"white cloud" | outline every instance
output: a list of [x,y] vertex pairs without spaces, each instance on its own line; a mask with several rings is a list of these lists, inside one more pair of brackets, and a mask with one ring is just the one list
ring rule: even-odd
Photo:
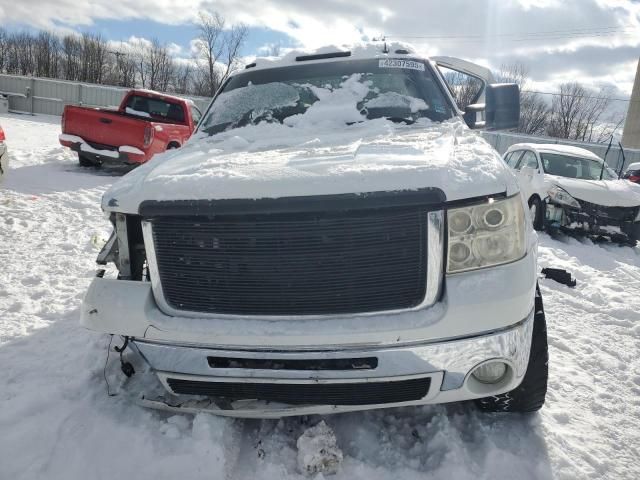
[[592,83],[606,78],[622,87],[624,92],[629,92],[635,70],[627,67],[637,58],[640,44],[640,3],[629,0],[509,0],[426,2],[422,0],[400,0],[392,3],[380,0],[325,0],[321,2],[294,0],[262,0],[247,6],[246,0],[87,0],[0,0],[0,22],[28,22],[40,29],[62,24],[86,28],[96,19],[127,19],[144,18],[167,24],[187,23],[195,19],[199,9],[217,11],[226,17],[229,24],[244,22],[250,26],[267,28],[288,34],[298,46],[313,47],[329,44],[340,44],[369,39],[384,34],[390,37],[429,37],[405,39],[429,54],[443,54],[483,60],[494,68],[506,61],[518,61],[529,64],[537,82],[549,82],[575,75],[575,79]]

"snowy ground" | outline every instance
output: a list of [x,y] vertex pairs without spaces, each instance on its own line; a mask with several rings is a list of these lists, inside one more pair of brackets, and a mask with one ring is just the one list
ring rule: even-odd
[[[109,234],[109,226],[99,210],[99,197],[114,178],[106,174],[79,169],[75,157],[57,144],[58,117],[2,115],[0,122],[5,129],[11,154],[10,172],[0,190],[0,479],[109,479],[113,478],[194,479],[298,479],[296,442],[305,430],[321,421],[319,417],[278,421],[232,420],[205,415],[177,416],[146,410],[106,394],[103,372],[108,338],[85,331],[78,326],[79,303],[93,273],[99,242]],[[564,243],[541,235],[540,265],[568,268],[579,281],[575,290],[541,280],[550,334],[550,389],[544,409],[533,416],[484,415],[465,404],[325,416],[325,423],[334,430],[344,459],[336,479],[539,479],[640,478],[640,250],[568,240]]]

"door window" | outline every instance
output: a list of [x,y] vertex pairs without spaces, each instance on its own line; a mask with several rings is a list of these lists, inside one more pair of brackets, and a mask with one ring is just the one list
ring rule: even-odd
[[516,150],[507,155],[506,159],[505,157],[505,162],[506,160],[508,166],[514,169],[515,169],[517,165],[522,154],[522,150]]
[[194,125],[198,125],[202,116],[202,115],[198,108],[194,105],[192,105],[190,109],[191,109],[191,114],[193,119]]
[[538,170],[538,162],[535,153],[527,150],[524,153],[517,168],[519,171],[524,167],[529,167],[536,171]]

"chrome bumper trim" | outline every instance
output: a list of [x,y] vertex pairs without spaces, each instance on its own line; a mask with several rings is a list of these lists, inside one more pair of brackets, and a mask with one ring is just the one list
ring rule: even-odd
[[[438,372],[445,372],[440,389],[444,391],[460,388],[471,370],[477,365],[490,359],[500,359],[510,366],[516,378],[524,376],[528,362],[534,314],[532,310],[526,319],[507,329],[479,336],[406,346],[359,349],[342,349],[306,351],[231,350],[168,344],[135,339],[132,343],[151,368],[158,372],[204,376],[207,380],[244,379],[250,381],[307,381],[311,382],[372,381],[377,379],[429,375]],[[223,368],[211,368],[207,360],[208,356],[276,360],[321,360],[373,356],[378,357],[378,367],[368,370],[342,370],[338,371],[322,370],[314,371],[266,369]]]

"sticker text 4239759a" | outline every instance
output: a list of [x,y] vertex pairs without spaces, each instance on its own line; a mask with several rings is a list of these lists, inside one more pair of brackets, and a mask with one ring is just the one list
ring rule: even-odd
[[385,59],[379,59],[379,68],[391,68],[410,69],[414,70],[425,71],[425,67],[424,63],[419,62],[411,60],[389,58]]

